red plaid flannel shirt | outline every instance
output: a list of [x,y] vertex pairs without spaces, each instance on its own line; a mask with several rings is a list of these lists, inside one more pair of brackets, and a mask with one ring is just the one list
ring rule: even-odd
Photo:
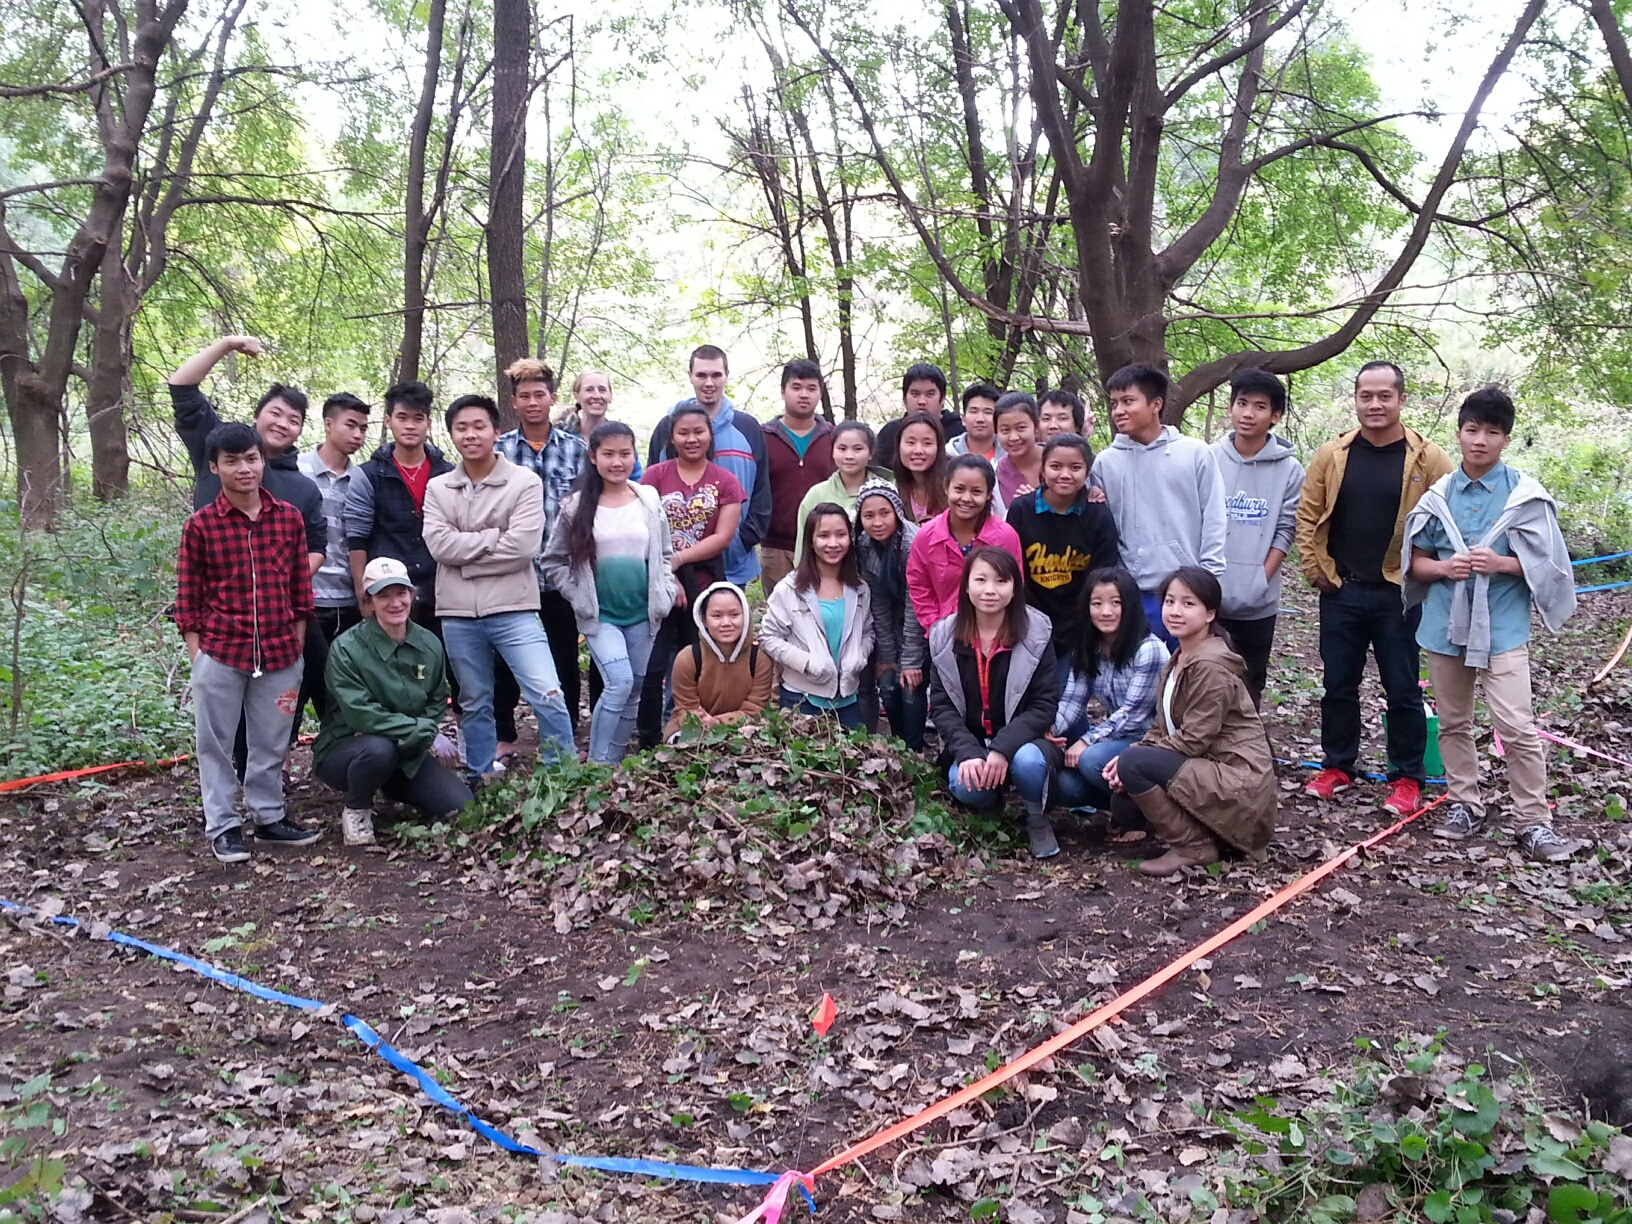
[[304,520],[299,510],[261,489],[262,512],[255,522],[231,504],[224,493],[190,516],[184,527],[178,561],[175,622],[181,633],[198,633],[201,648],[219,663],[246,672],[284,670],[302,657],[304,646],[303,622],[315,616]]

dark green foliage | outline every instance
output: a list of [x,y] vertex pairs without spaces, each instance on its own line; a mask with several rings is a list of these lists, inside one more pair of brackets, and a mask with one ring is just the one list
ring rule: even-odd
[[128,759],[154,759],[187,751],[192,740],[191,715],[180,703],[187,679],[183,644],[164,613],[174,594],[174,559],[185,509],[153,498],[112,507],[83,508],[62,518],[56,535],[20,531],[15,506],[7,504],[0,520],[0,554],[7,558],[4,586],[0,592],[0,779]]

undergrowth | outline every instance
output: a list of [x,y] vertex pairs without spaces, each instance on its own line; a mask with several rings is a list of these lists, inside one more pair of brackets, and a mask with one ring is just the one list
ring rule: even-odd
[[1442,1034],[1430,1041],[1404,1039],[1390,1052],[1363,1038],[1352,1079],[1339,1082],[1328,1097],[1298,1108],[1260,1096],[1252,1108],[1213,1117],[1236,1136],[1238,1155],[1250,1169],[1226,1180],[1228,1201],[1263,1218],[1323,1224],[1392,1219],[1428,1220],[1433,1224],[1495,1224],[1543,1218],[1556,1224],[1632,1224],[1625,1179],[1632,1177],[1632,1139],[1599,1120],[1582,1122],[1549,1111],[1523,1067],[1513,1063],[1502,1076],[1483,1065],[1459,1060],[1445,1049]]
[[14,505],[0,513],[0,555],[6,558],[0,601],[0,780],[131,758],[152,759],[185,751],[192,738],[191,719],[180,700],[188,679],[181,640],[164,614],[174,595],[175,554],[186,509],[156,495],[109,506],[82,506],[64,512],[54,533],[21,530]]

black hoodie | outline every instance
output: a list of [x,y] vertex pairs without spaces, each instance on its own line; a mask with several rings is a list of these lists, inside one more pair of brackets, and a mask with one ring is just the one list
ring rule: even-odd
[[[221,491],[220,478],[210,471],[205,445],[208,436],[222,421],[217,409],[198,387],[172,384],[169,388],[173,406],[175,427],[188,452],[195,475],[193,502],[195,510],[211,504]],[[296,507],[305,522],[308,553],[327,554],[328,530],[321,492],[313,481],[298,469],[297,450],[291,449],[268,458],[261,484],[272,497]]]

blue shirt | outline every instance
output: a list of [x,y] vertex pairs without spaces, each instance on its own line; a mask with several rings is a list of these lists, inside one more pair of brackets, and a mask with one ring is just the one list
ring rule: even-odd
[[799,434],[789,429],[783,435],[793,448],[800,459],[804,458],[817,433],[813,423],[812,429],[803,434]]
[[1068,508],[1062,511],[1054,508],[1047,500],[1044,489],[1040,488],[1035,491],[1034,500],[1034,507],[1037,514],[1053,513],[1068,516],[1085,516],[1087,501],[1085,495],[1080,492],[1078,496]]
[[[1451,473],[1445,494],[1454,521],[1468,548],[1475,547],[1503,511],[1519,480],[1519,473],[1501,462],[1479,479],[1470,478],[1460,466]],[[1491,627],[1490,651],[1493,656],[1526,645],[1531,635],[1531,595],[1523,576],[1495,575],[1489,579],[1488,599]],[[1464,649],[1451,643],[1448,634],[1454,583],[1443,580],[1433,583],[1424,602],[1416,639],[1422,648],[1435,653],[1460,657]],[[1445,529],[1437,519],[1413,536],[1412,545],[1444,561],[1454,555]],[[1488,545],[1501,556],[1513,555],[1505,534]]]
[[[844,624],[845,599],[841,597],[837,599],[818,599],[824,631],[830,653],[837,665],[840,653]],[[856,695],[840,700],[836,700],[807,694],[806,700],[819,708],[830,709],[844,708],[855,703]]]

